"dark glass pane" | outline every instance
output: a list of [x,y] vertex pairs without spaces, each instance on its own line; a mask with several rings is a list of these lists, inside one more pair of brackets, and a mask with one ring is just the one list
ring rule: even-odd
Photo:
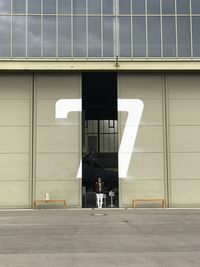
[[103,13],[106,14],[113,14],[114,8],[113,4],[113,0],[102,0],[103,4]]
[[160,0],[147,0],[147,13],[150,14],[160,14]]
[[74,17],[74,23],[73,27],[74,29],[74,33],[73,38],[74,36],[73,43],[74,47],[73,48],[73,56],[76,57],[86,57],[86,18],[84,17]]
[[43,0],[43,13],[46,14],[55,14],[56,12],[56,0]]
[[0,14],[10,14],[11,12],[11,0],[0,0]]
[[162,13],[165,14],[174,14],[175,12],[175,0],[162,0]]
[[61,57],[71,57],[71,19],[70,17],[66,17],[62,16],[64,17],[58,17],[58,56]]
[[192,12],[194,14],[200,14],[200,1],[198,0],[191,0]]
[[100,14],[101,12],[101,0],[94,0],[96,1],[92,0],[88,0],[88,10],[89,14]]
[[133,31],[133,56],[136,57],[146,57],[146,26],[145,17],[133,17],[133,27],[132,25]]
[[120,57],[131,57],[131,18],[129,17],[119,17],[119,37]]
[[41,0],[28,0],[28,13],[31,14],[40,14],[41,12]]
[[[16,14],[25,14],[26,12],[26,0],[15,0],[12,2],[13,8],[13,13]],[[4,0],[6,1],[8,0]]]
[[113,17],[104,17],[103,20],[103,56],[106,57],[113,57],[114,55],[114,26],[115,18]]
[[119,0],[119,13],[122,14],[130,14],[131,12],[130,0]]
[[28,57],[41,57],[41,16],[28,16]]
[[148,17],[147,25],[148,31],[148,56],[151,57],[160,57],[161,55],[161,35],[160,22],[160,18],[158,17]]
[[196,57],[200,57],[200,17],[193,17],[192,20],[192,24],[193,40],[193,56]]
[[9,16],[0,16],[0,37],[1,35],[0,42],[0,57],[10,57],[11,55],[11,17]]
[[180,14],[189,14],[190,12],[190,1],[188,0],[177,0],[177,13]]
[[43,26],[43,56],[46,57],[55,57],[56,55],[56,17],[54,16],[44,16],[43,21],[44,25]]
[[89,17],[88,20],[88,56],[91,57],[100,57],[101,55],[101,18],[99,17]]
[[135,14],[145,14],[145,0],[132,0],[132,13]]
[[26,56],[25,49],[25,16],[13,16],[12,23],[12,56],[15,57],[24,57]]
[[73,13],[76,14],[85,14],[86,12],[86,0],[73,0]]
[[71,14],[71,0],[58,0],[58,13],[61,14]]
[[162,25],[163,29],[163,56],[166,57],[175,57],[176,55],[176,39],[175,22],[175,17],[170,16],[168,17],[163,17]]
[[189,16],[187,17],[178,17],[177,20],[177,28],[178,46],[178,56],[181,57],[189,57],[191,54],[190,34],[190,20]]

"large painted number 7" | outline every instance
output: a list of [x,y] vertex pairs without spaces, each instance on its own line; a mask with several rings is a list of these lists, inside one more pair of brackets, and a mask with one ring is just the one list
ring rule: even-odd
[[[118,99],[118,111],[124,111],[128,112],[128,117],[126,122],[119,149],[119,155],[118,153],[119,163],[119,178],[126,178],[131,158],[133,151],[138,130],[144,106],[143,102],[139,99]],[[82,111],[82,99],[61,99],[56,102],[55,113],[55,118],[67,118],[69,112],[76,111]],[[81,160],[77,176],[77,178],[82,178],[82,162]]]

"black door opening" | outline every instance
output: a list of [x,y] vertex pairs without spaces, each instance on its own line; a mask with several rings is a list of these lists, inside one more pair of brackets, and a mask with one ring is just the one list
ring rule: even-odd
[[82,132],[82,150],[83,154],[82,183],[82,206],[89,208],[96,208],[96,201],[95,184],[99,176],[104,182],[104,190],[103,207],[118,207],[118,149],[117,104],[117,73],[109,72],[87,72],[82,74],[82,105],[83,109]]

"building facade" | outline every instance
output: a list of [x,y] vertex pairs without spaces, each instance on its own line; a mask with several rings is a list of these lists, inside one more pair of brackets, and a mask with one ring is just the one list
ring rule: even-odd
[[[81,164],[83,153],[87,152],[87,138],[83,140],[83,132],[90,135],[91,142],[99,142],[99,153],[106,157],[111,152],[117,155],[119,162],[111,167],[112,171],[117,171],[118,177],[117,190],[119,207],[131,207],[132,198],[137,197],[165,198],[169,207],[200,207],[200,61],[200,2],[195,0],[0,0],[0,155],[0,208],[31,208],[33,199],[41,199],[47,191],[52,199],[66,199],[69,207],[82,207],[84,203]],[[92,84],[93,75],[102,73],[110,83],[109,73],[116,75],[116,97],[117,116],[107,117],[108,131],[103,137],[103,132],[91,132],[83,122],[82,101],[84,93],[83,76],[89,72]],[[57,106],[60,100],[68,100],[63,107],[64,116],[56,116]],[[95,120],[90,112],[87,121],[88,126]],[[99,90],[113,90],[105,83]],[[97,120],[106,120],[106,115],[100,119],[99,114]],[[115,134],[115,139],[109,136],[110,132]]]

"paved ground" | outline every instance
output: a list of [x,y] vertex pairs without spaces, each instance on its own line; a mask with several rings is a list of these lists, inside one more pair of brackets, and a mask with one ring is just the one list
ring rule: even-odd
[[52,210],[0,211],[0,267],[33,267],[58,267],[62,266],[79,267],[98,267],[121,266],[119,267],[135,266],[160,267],[164,266],[171,267],[191,267],[200,267],[200,210],[139,209],[133,210],[107,210],[102,209],[100,210]]

